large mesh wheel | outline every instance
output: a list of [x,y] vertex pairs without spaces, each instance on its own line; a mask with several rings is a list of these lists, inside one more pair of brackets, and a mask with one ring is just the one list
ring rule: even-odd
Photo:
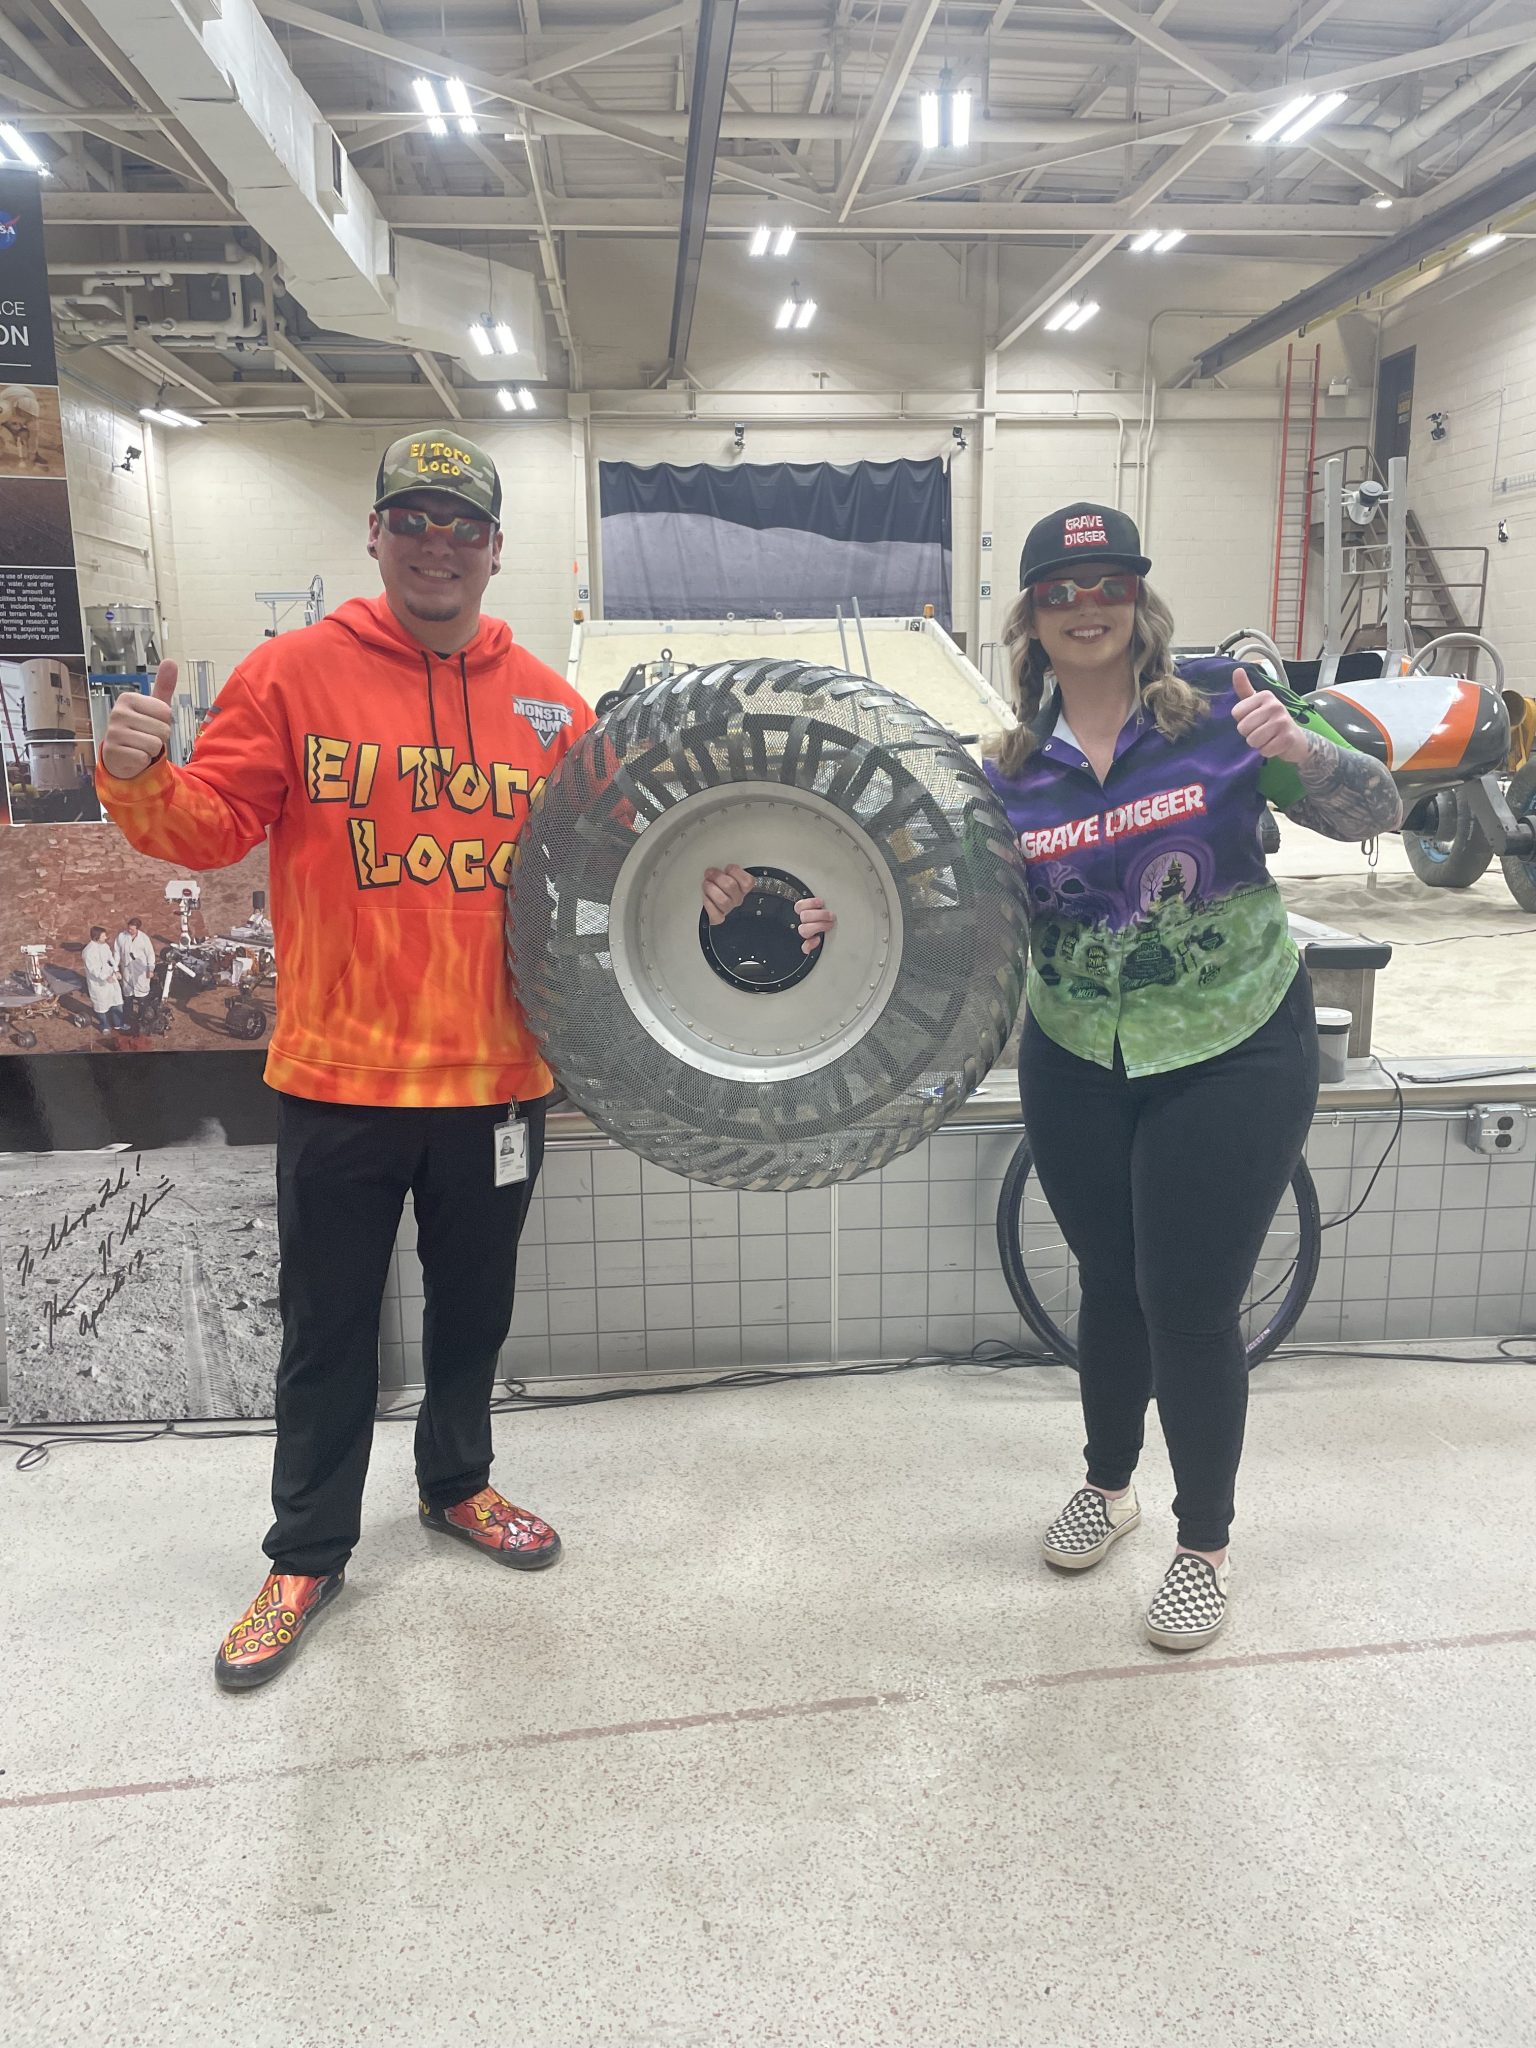
[[[979,1084],[1006,1042],[1023,988],[1026,898],[1014,836],[984,774],[944,728],[902,698],[843,672],[795,661],[754,659],[698,669],[623,700],[570,751],[534,808],[522,838],[507,915],[512,978],[531,1027],[570,1098],[603,1129],[658,1165],[726,1187],[779,1190],[820,1185],[876,1169],[928,1137]],[[702,917],[703,872],[735,863],[755,872],[760,887],[720,928]],[[801,953],[792,906],[802,896],[822,896],[839,922],[816,956]]]
[[[1012,1159],[1000,1195],[995,1226],[1004,1275],[1024,1322],[1054,1357],[1075,1368],[1077,1363],[1077,1323],[1081,1299],[1077,1265],[1040,1185],[1028,1139],[1022,1139]],[[1316,1282],[1321,1250],[1321,1220],[1315,1186],[1306,1162],[1301,1160],[1267,1233],[1240,1314],[1250,1369],[1269,1356],[1296,1326]]]

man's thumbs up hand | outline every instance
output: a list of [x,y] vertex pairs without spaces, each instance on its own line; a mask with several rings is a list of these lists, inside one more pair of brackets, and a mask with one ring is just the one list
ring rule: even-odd
[[102,748],[102,762],[108,774],[123,780],[136,778],[164,753],[168,753],[169,737],[174,720],[173,701],[177,685],[177,664],[168,660],[159,664],[150,695],[127,691],[118,697],[110,713]]

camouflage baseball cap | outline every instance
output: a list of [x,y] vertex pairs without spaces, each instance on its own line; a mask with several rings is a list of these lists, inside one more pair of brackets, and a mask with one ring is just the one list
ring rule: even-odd
[[411,493],[433,488],[457,497],[475,513],[499,522],[502,494],[500,478],[492,458],[476,444],[451,432],[411,434],[395,441],[385,450],[377,474],[374,507],[375,511]]

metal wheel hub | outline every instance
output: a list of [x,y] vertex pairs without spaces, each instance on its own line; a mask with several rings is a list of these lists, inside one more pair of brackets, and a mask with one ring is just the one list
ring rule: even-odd
[[[646,826],[621,870],[612,898],[610,941],[614,974],[635,1020],[659,1045],[705,1072],[747,1083],[790,1079],[818,1071],[858,1043],[874,1025],[894,984],[901,960],[901,907],[887,870],[859,825],[816,794],[802,789],[728,786],[697,793]],[[719,936],[701,943],[698,905],[705,869],[732,865],[761,866],[793,878],[808,870],[815,882],[788,901],[775,889],[765,911],[754,907],[758,890],[737,915],[748,925],[723,941],[749,958],[753,922],[783,929],[782,904],[794,932],[793,901],[808,893],[838,907],[838,928],[816,956],[793,955],[804,967],[775,978],[727,970]],[[763,970],[786,962],[781,938],[759,948]]]

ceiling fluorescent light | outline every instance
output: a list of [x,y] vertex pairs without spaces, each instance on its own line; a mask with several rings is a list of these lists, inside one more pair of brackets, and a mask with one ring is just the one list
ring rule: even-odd
[[953,93],[951,100],[951,147],[962,150],[968,147],[970,139],[971,117],[971,94],[967,91]]
[[495,352],[491,337],[485,322],[476,320],[470,324],[468,331],[470,340],[476,352],[483,356],[489,356]]
[[749,254],[755,258],[760,258],[767,254],[772,234],[771,229],[766,225],[761,225],[756,229],[749,246]]
[[1373,203],[1378,210],[1389,210],[1394,204],[1392,197],[1387,195],[1380,195]]
[[939,95],[935,92],[925,92],[920,97],[920,142],[923,150],[933,150],[939,146],[940,128]]
[[497,352],[503,355],[509,356],[517,354],[517,344],[513,331],[505,321],[495,323],[493,330]]
[[815,300],[805,300],[798,308],[794,324],[797,329],[802,330],[808,328],[814,318],[817,311],[817,306]]
[[1165,253],[1175,247],[1186,238],[1186,230],[1172,229],[1165,232],[1159,237],[1154,246],[1157,253]]
[[496,394],[497,401],[503,411],[510,413],[516,409],[516,401],[511,391],[505,387],[498,387]]
[[1508,239],[1504,232],[1490,231],[1470,244],[1466,252],[1468,256],[1480,256],[1499,246]]
[[784,226],[779,232],[777,240],[774,246],[774,255],[779,258],[787,256],[793,247],[796,237],[796,230],[791,226]]
[[26,139],[10,124],[0,122],[0,138],[19,163],[43,174],[47,173],[48,167]]
[[536,401],[531,391],[525,387],[519,387],[516,393],[516,402],[523,411],[530,412],[536,410]]
[[450,78],[445,81],[445,92],[451,107],[458,118],[459,133],[470,137],[478,133],[478,122],[474,115],[474,110],[463,81],[457,78]]
[[1054,308],[1044,323],[1045,332],[1055,332],[1065,328],[1080,310],[1078,301],[1068,298]]
[[1144,253],[1152,248],[1159,241],[1162,231],[1152,227],[1138,234],[1130,245],[1130,253]]
[[798,310],[797,303],[793,298],[788,298],[781,305],[775,321],[776,328],[780,330],[787,329],[792,326]]
[[1334,92],[1325,96],[1307,108],[1300,118],[1282,133],[1280,140],[1283,145],[1293,144],[1327,120],[1345,104],[1347,96],[1344,92]]
[[1300,115],[1313,104],[1315,95],[1304,93],[1283,105],[1265,119],[1261,125],[1253,131],[1249,139],[1256,144],[1271,141],[1283,130],[1291,126]]
[[1098,302],[1088,301],[1081,306],[1065,324],[1065,331],[1072,333],[1077,332],[1096,316],[1100,309]]
[[163,406],[159,410],[159,416],[163,421],[179,427],[196,428],[202,425],[202,421],[172,408]]
[[429,132],[435,137],[446,136],[447,128],[433,85],[427,78],[419,76],[413,81],[413,90],[421,109],[429,118]]

